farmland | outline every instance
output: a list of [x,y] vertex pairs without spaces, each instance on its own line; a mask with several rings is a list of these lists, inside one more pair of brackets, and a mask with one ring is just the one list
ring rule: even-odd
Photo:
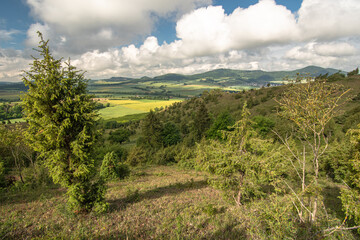
[[135,100],[125,99],[119,100],[109,99],[104,102],[110,103],[110,107],[104,108],[99,111],[100,115],[104,120],[122,117],[124,116],[131,115],[148,112],[151,110],[159,109],[163,107],[168,106],[176,102],[182,101],[181,99],[159,100],[149,100],[145,99]]
[[[88,91],[98,99],[102,99],[101,103],[110,104],[110,107],[103,108],[99,111],[100,115],[104,120],[115,119],[126,116],[147,113],[151,109],[155,110],[189,98],[201,96],[204,91],[210,91],[216,89],[221,89],[228,92],[236,92],[260,88],[264,86],[277,86],[288,82],[283,79],[292,79],[298,73],[307,73],[316,76],[321,74],[338,72],[334,69],[326,69],[318,67],[310,66],[305,68],[292,71],[269,72],[261,71],[246,71],[226,69],[220,69],[193,75],[167,74],[150,78],[151,77],[134,78],[114,77],[109,79],[91,80],[88,83]],[[0,102],[16,102],[20,100],[21,93],[27,90],[23,83],[0,83]],[[22,121],[22,119],[13,119],[12,122],[17,122]]]

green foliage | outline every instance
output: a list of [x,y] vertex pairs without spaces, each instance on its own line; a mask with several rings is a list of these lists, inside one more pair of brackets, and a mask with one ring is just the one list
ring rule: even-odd
[[179,166],[186,169],[193,169],[195,168],[195,164],[194,159],[196,155],[195,149],[192,147],[187,147],[184,145],[182,145],[177,155],[175,155],[175,160],[178,164],[178,166]]
[[[327,84],[323,81],[311,81],[311,78],[307,77],[305,79],[306,83],[302,84],[296,83],[291,85],[283,94],[281,99],[277,101],[280,105],[281,110],[279,115],[293,122],[299,129],[304,134],[311,132],[310,135],[314,132],[317,134],[323,132],[326,125],[335,115],[338,106],[347,99],[343,100],[342,97],[350,90],[344,90],[342,86],[335,84]],[[302,78],[298,80],[301,81]]]
[[234,124],[234,120],[232,116],[231,116],[229,112],[223,112],[217,117],[206,134],[209,139],[214,139],[221,140],[223,139],[223,135],[222,131],[229,130],[228,127],[233,125]]
[[338,72],[336,73],[335,73],[331,75],[328,77],[327,78],[328,82],[333,82],[342,80],[346,79],[346,78],[345,74],[341,73],[342,72]]
[[161,139],[162,137],[163,146],[167,147],[178,143],[181,141],[181,137],[179,128],[172,122],[167,122],[164,126],[161,135],[162,135]]
[[106,203],[105,198],[106,188],[105,183],[101,178],[96,180],[90,180],[76,183],[69,186],[67,191],[68,199],[68,205],[71,210],[74,210],[75,213],[84,213],[88,212],[92,210],[96,212],[101,213],[106,211],[108,207],[108,203]]
[[296,234],[298,228],[297,224],[296,217],[293,213],[292,208],[287,207],[291,204],[288,198],[280,197],[275,194],[273,194],[269,196],[269,198],[264,201],[254,202],[252,207],[258,210],[250,213],[251,222],[249,224],[249,234],[252,239],[267,239],[270,235],[272,239],[297,239]]
[[252,120],[253,123],[252,126],[260,135],[264,137],[274,128],[275,124],[274,120],[270,118],[259,115],[256,116],[252,118]]
[[[348,172],[347,176],[348,188],[343,189],[341,192],[341,198],[343,205],[344,210],[349,217],[354,219],[355,223],[360,226],[360,166],[360,123],[357,129],[353,129],[348,132],[351,138],[351,142],[354,150],[353,155],[348,165]],[[357,231],[360,233],[360,230]]]
[[[321,194],[322,188],[319,182],[319,177],[320,165],[324,163],[323,156],[327,151],[329,144],[329,139],[325,132],[326,127],[335,115],[338,107],[344,102],[343,97],[349,90],[345,90],[342,86],[334,84],[327,84],[326,81],[320,80],[313,81],[309,76],[305,78],[300,75],[296,80],[282,95],[281,99],[277,101],[280,105],[280,110],[279,115],[289,120],[294,124],[295,128],[294,134],[297,139],[296,141],[289,137],[283,137],[276,133],[288,151],[289,156],[284,155],[284,157],[291,165],[297,176],[297,183],[294,187],[284,181],[287,186],[294,196],[293,204],[298,212],[298,217],[301,222],[306,223],[315,224],[319,213],[319,205],[323,204]],[[305,83],[301,84],[302,83],[305,79]]]
[[23,175],[22,171],[25,166],[25,163],[23,155],[31,155],[32,151],[28,146],[25,141],[24,136],[24,132],[23,128],[19,125],[10,126],[0,125],[0,145],[9,151],[9,154],[12,160],[11,166],[15,168],[18,175],[22,183],[24,183]]
[[29,126],[26,133],[28,141],[32,148],[39,153],[39,156],[43,161],[55,183],[59,183],[68,189],[68,200],[69,206],[74,207],[76,211],[88,211],[97,204],[105,206],[104,199],[105,189],[102,185],[102,181],[92,181],[95,170],[91,153],[96,139],[97,133],[95,128],[97,115],[95,111],[95,103],[87,93],[87,85],[83,75],[67,62],[63,68],[63,61],[54,59],[49,50],[48,42],[43,40],[41,33],[38,34],[41,39],[38,51],[43,59],[34,58],[30,71],[25,72],[23,79],[25,85],[29,87],[28,91],[23,97],[23,105]]
[[53,185],[53,182],[46,168],[38,161],[32,165],[28,167],[23,170],[24,181],[25,185],[30,187],[33,188],[44,186],[44,187]]
[[349,77],[354,76],[359,74],[359,69],[357,68],[352,71],[348,72],[347,76]]
[[140,143],[142,146],[153,149],[158,149],[162,144],[162,138],[161,133],[162,135],[163,126],[159,118],[156,114],[156,113],[151,110],[142,123],[142,140]]
[[327,152],[323,155],[322,160],[321,169],[330,177],[336,181],[342,183],[344,179],[347,179],[349,175],[348,169],[350,164],[349,160],[352,152],[352,147],[349,141],[348,137],[344,137],[341,142],[335,141],[330,144]]
[[127,129],[123,128],[120,128],[114,131],[110,132],[109,137],[108,139],[113,142],[116,143],[120,143],[120,144],[127,141],[130,141],[131,132]]
[[270,166],[271,162],[264,155],[270,152],[271,145],[269,142],[257,138],[255,132],[251,130],[249,115],[250,115],[245,103],[242,113],[242,118],[232,126],[233,131],[228,132],[224,132],[226,141],[223,144],[216,140],[204,141],[197,145],[196,155],[195,159],[197,167],[210,173],[214,176],[210,181],[210,184],[220,189],[224,190],[227,196],[234,199],[239,206],[245,200],[264,195],[262,188],[265,185],[269,184],[270,178],[276,172],[271,170]]
[[176,157],[178,153],[179,155],[179,146],[175,145],[173,145],[168,147],[159,149],[154,156],[152,162],[156,164],[162,165],[166,164],[173,163],[176,161]]
[[121,163],[119,158],[114,152],[110,152],[105,155],[100,170],[100,176],[107,180],[122,179],[129,175],[130,171],[128,165]]
[[125,162],[128,154],[128,151],[119,144],[118,143],[100,142],[95,146],[94,155],[95,161],[95,165],[96,167],[100,167],[102,163],[102,161],[107,153],[112,152],[114,152],[121,162]]
[[129,151],[126,162],[131,166],[143,165],[144,164],[148,162],[148,160],[147,151],[140,147],[134,147]]
[[23,110],[21,105],[17,103],[12,104],[8,103],[2,103],[4,104],[0,104],[0,120],[3,120],[20,118],[23,116],[22,111]]
[[5,187],[6,183],[5,182],[5,170],[4,163],[0,157],[0,188]]
[[210,126],[211,122],[211,119],[209,115],[208,110],[204,102],[200,100],[199,101],[199,106],[197,107],[193,116],[192,132],[194,135],[194,139],[197,141],[201,140],[201,138],[205,135],[206,131]]

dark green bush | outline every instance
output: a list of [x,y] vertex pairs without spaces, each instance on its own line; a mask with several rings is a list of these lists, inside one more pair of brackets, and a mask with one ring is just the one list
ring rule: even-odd
[[148,158],[147,153],[143,148],[139,147],[135,147],[130,150],[128,155],[127,158],[126,162],[131,166],[142,165],[148,162]]
[[115,152],[110,152],[105,155],[100,170],[100,176],[105,179],[108,180],[118,179],[122,179],[129,175],[130,171],[128,165],[121,163],[119,158],[116,154]]

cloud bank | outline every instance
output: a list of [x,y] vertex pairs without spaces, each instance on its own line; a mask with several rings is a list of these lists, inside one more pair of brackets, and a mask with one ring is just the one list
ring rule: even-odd
[[[357,15],[360,11],[360,4],[358,0],[304,0],[298,12],[294,13],[272,0],[262,0],[247,8],[236,8],[231,14],[226,14],[222,6],[212,6],[210,0],[155,0],[151,1],[145,0],[122,1],[116,0],[81,0],[77,1],[27,0],[33,15],[40,21],[29,28],[27,44],[34,47],[38,41],[36,31],[41,30],[46,38],[50,38],[55,53],[66,57],[70,55],[77,67],[87,71],[90,78],[105,78],[113,76],[125,76],[140,77],[145,75],[152,76],[171,72],[188,74],[221,68],[277,70],[285,70],[312,65],[337,68],[348,71],[357,67],[360,61],[360,19]],[[169,43],[159,43],[157,38],[151,35],[159,18],[170,18],[176,21],[176,33],[177,39]],[[134,45],[130,43],[143,38],[143,43]]]

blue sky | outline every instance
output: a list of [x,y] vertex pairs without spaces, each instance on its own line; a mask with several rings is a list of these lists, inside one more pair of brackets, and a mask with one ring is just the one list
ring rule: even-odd
[[355,0],[222,0],[62,0],[5,0],[0,2],[0,81],[21,81],[20,70],[27,70],[31,60],[31,55],[36,54],[33,50],[38,42],[36,31],[40,30],[50,42],[50,46],[55,57],[71,58],[74,65],[86,72],[88,78],[99,79],[117,76],[139,77],[144,76],[153,76],[172,72],[176,73],[191,74],[219,68],[275,70],[291,70],[311,65],[334,68],[349,71],[359,66],[360,58],[360,16],[360,2]]

